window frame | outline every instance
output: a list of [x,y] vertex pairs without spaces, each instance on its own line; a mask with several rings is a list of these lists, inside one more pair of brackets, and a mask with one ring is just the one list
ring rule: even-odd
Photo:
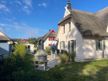
[[61,50],[65,49],[65,41],[61,41],[60,44],[60,49],[63,49]]
[[[69,41],[68,42],[68,49],[70,53],[72,51],[73,52],[77,53],[76,52],[76,40],[71,40]],[[71,50],[71,51],[70,51],[70,50]]]
[[65,33],[65,23],[63,26],[63,33]]
[[71,22],[67,23],[69,24],[69,31],[71,31]]
[[103,50],[103,41],[101,40],[96,40],[96,50],[98,51],[99,50]]

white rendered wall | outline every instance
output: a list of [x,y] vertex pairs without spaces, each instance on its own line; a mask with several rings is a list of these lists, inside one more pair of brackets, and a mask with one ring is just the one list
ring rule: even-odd
[[50,40],[47,38],[44,42],[44,48],[45,50],[47,46],[48,48],[49,44],[54,45],[52,44],[56,45],[57,43],[57,41],[55,40]]
[[3,55],[9,54],[9,44],[7,43],[0,43],[0,55],[4,54]]
[[108,40],[105,40],[105,46],[104,57],[107,58],[108,58]]
[[60,26],[58,32],[58,36],[57,37],[59,41],[58,44],[58,48],[60,51],[60,43],[61,41],[65,41],[65,49],[63,50],[69,51],[68,48],[68,41],[75,40],[76,40],[76,61],[83,60],[84,58],[84,56],[83,51],[84,53],[82,46],[83,48],[83,39],[79,31],[76,26],[75,26],[73,22],[71,22],[71,31],[69,31],[69,26],[68,21],[65,25],[65,33],[63,33],[63,26]]

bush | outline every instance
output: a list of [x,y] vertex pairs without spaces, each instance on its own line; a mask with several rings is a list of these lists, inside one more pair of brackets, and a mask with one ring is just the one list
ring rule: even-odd
[[21,45],[17,45],[15,46],[15,50],[13,54],[11,54],[8,58],[4,59],[3,63],[0,64],[0,81],[47,81],[44,76],[41,75],[45,74],[43,72],[39,72],[35,70],[35,68],[33,64],[33,57],[32,55],[27,53],[26,50],[25,46],[20,44]]
[[61,61],[61,63],[67,63],[69,60],[69,55],[65,50],[62,55],[61,53],[59,56]]
[[49,54],[50,56],[51,52],[51,47],[49,46],[50,47],[46,47],[45,52],[46,50],[47,54]]
[[76,53],[75,52],[71,53],[69,53],[66,51],[62,50],[61,52],[62,54],[66,54],[68,57],[68,61],[71,62],[75,62]]
[[19,44],[15,46],[15,52],[14,50],[13,55],[17,56],[24,57],[27,52],[26,48],[23,44]]
[[[29,54],[26,53],[26,51],[25,46],[21,45],[16,45],[15,50],[15,52],[8,57],[9,58],[4,59],[3,63],[0,68],[0,81],[4,81],[2,80],[9,81],[22,81],[23,78],[23,81],[27,81],[26,77],[29,78],[31,78],[32,79],[29,73],[34,70],[33,61],[33,56]],[[28,81],[30,81],[29,79]]]

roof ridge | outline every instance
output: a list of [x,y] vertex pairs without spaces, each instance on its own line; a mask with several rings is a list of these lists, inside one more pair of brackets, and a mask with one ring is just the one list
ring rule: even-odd
[[105,11],[107,8],[108,10],[108,7],[104,7],[103,9],[97,11],[95,14]]
[[10,40],[10,38],[4,33],[0,31],[1,35],[0,36],[7,38],[6,39],[6,40]]
[[88,14],[93,15],[95,13],[85,11],[74,9],[71,11],[75,11]]

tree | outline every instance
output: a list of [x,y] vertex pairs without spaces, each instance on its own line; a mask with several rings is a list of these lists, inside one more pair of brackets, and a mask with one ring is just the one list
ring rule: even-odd
[[36,38],[30,38],[28,39],[29,43],[35,44],[34,45],[36,46],[38,42],[38,39]]

